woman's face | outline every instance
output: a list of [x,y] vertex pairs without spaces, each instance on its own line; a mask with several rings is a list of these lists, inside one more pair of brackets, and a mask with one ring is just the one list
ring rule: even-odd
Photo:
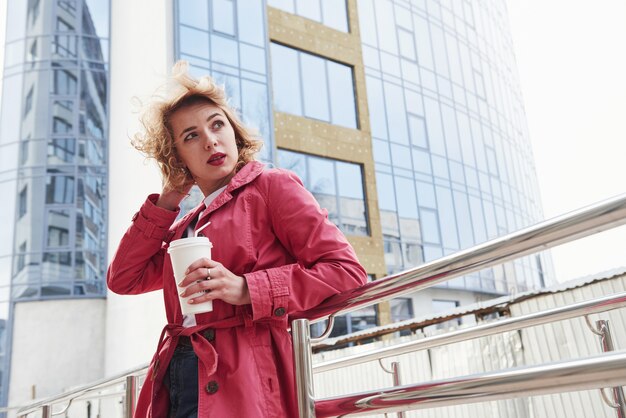
[[227,184],[234,175],[238,159],[238,152],[234,129],[222,110],[217,106],[208,101],[191,104],[176,110],[170,115],[169,120],[175,146],[179,157],[190,172],[205,196]]

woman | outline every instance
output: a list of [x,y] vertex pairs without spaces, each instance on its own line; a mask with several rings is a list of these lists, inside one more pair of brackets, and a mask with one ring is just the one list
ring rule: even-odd
[[[168,323],[164,329],[138,401],[136,417],[297,417],[297,406],[288,318],[290,314],[312,308],[332,295],[365,283],[366,274],[350,245],[294,174],[285,170],[267,168],[252,159],[260,147],[227,104],[223,91],[206,76],[197,81],[188,76],[186,62],[174,65],[171,94],[150,104],[142,120],[145,131],[135,137],[134,145],[148,156],[156,159],[162,172],[164,186],[161,193],[148,196],[123,238],[108,270],[107,283],[113,293],[136,294],[163,289]],[[212,259],[200,259],[190,265],[183,280],[176,284],[167,250],[170,241],[192,234],[194,223],[205,224],[209,219],[211,224],[203,230],[213,244]],[[180,203],[195,183],[205,196],[205,201],[175,223]],[[178,294],[185,296],[201,293],[189,303],[213,302],[213,312],[182,316]]]

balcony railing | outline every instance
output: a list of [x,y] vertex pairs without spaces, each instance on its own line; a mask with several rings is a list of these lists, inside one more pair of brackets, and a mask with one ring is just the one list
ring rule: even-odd
[[[613,352],[593,357],[454,378],[388,388],[323,399],[316,399],[313,392],[313,373],[342,367],[376,359],[507,331],[624,307],[626,303],[626,293],[618,294],[524,316],[499,321],[353,356],[316,365],[312,365],[311,344],[330,335],[334,317],[405,294],[414,292],[454,278],[618,226],[626,223],[626,195],[621,195],[442,258],[402,273],[396,274],[330,298],[315,309],[294,315],[292,330],[300,417],[352,416],[374,414],[534,395],[626,385],[626,351]],[[68,392],[20,409],[17,414],[21,418],[39,410],[43,418],[51,417],[53,406],[92,396],[105,386],[125,383],[125,392],[117,394],[125,398],[124,416],[131,417],[134,410],[138,380],[145,374],[146,368],[142,368]],[[329,319],[329,326],[322,336],[314,339],[310,335],[310,324]],[[617,412],[623,417],[625,406],[617,404]]]

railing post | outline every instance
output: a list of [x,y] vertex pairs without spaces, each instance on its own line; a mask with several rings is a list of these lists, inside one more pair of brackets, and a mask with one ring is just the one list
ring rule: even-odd
[[[401,383],[401,378],[399,366],[399,362],[392,362],[391,365],[393,381],[394,386],[399,386],[403,383]],[[400,410],[397,414],[397,418],[405,418],[406,416],[404,412]]]
[[52,416],[52,414],[51,405],[43,405],[42,408],[42,418],[51,418]]
[[[602,350],[605,352],[615,351],[608,320],[598,320],[596,322],[597,330],[600,336]],[[626,418],[626,403],[623,390],[621,386],[612,388],[613,398],[615,405],[611,405],[616,409],[618,418]]]
[[125,418],[133,418],[135,411],[136,402],[137,386],[137,376],[131,375],[126,377],[125,392],[124,410]]
[[292,322],[291,328],[292,332],[294,357],[295,367],[296,387],[297,393],[299,414],[300,418],[315,418],[315,404],[313,386],[312,355],[311,345],[310,328],[309,320],[305,319],[297,319]]

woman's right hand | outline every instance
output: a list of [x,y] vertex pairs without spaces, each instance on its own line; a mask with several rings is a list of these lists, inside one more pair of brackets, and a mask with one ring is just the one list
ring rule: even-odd
[[189,181],[184,185],[182,189],[178,190],[172,187],[169,183],[164,183],[162,191],[156,203],[156,206],[172,211],[176,210],[179,206],[181,201],[186,197],[187,197],[191,189],[195,183],[193,179],[189,175]]

